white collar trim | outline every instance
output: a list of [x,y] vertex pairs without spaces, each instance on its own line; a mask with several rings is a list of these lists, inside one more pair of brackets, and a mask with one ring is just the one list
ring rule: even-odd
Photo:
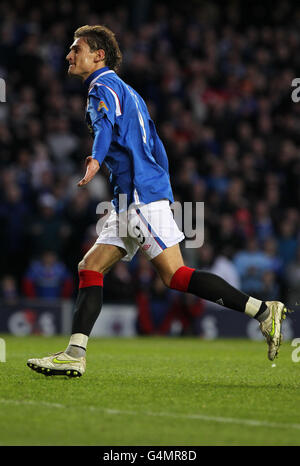
[[93,86],[100,76],[103,76],[110,73],[114,73],[114,71],[112,70],[109,70],[105,71],[101,73],[92,80],[89,87],[89,92]]

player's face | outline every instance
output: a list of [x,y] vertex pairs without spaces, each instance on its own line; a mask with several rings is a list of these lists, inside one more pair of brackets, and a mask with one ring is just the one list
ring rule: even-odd
[[72,76],[77,76],[83,79],[85,79],[98,67],[99,63],[98,57],[99,51],[92,52],[88,44],[84,38],[81,37],[76,39],[71,46],[69,54],[66,57],[66,59],[69,63],[68,74]]

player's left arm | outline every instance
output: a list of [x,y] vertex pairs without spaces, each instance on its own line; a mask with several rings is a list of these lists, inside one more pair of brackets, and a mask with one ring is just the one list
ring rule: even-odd
[[[92,180],[98,171],[109,149],[112,139],[114,121],[111,110],[114,103],[109,97],[105,101],[97,89],[98,92],[92,93],[89,97],[88,111],[91,121],[94,133],[94,142],[93,144],[92,155],[87,157],[85,162],[86,164],[86,171],[84,177],[79,181],[78,186],[80,187],[85,185]],[[105,103],[109,101],[109,104]]]
[[98,171],[109,149],[111,142],[113,129],[111,123],[104,116],[94,127],[94,131],[95,135],[92,152],[92,155],[87,157],[85,162],[86,166],[86,171],[84,177],[79,181],[78,186],[80,187],[85,185],[92,180]]

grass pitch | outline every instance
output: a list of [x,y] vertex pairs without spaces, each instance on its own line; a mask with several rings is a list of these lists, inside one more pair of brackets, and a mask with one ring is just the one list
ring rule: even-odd
[[17,337],[2,335],[6,342],[6,362],[0,364],[0,445],[84,445],[129,446],[253,445],[300,445],[300,363],[293,362],[291,356],[293,349],[288,341],[283,344],[275,367],[267,360],[267,343],[244,340],[223,340],[209,341],[193,338],[90,339],[88,347],[87,372],[83,377],[72,379],[65,377],[46,377],[31,370],[25,365],[28,357],[39,357],[64,349],[68,342],[68,337]]

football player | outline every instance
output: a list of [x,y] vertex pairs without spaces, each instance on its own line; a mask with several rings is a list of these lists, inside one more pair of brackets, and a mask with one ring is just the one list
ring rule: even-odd
[[86,160],[86,171],[78,186],[84,186],[92,180],[103,163],[108,168],[114,195],[112,202],[113,208],[96,242],[79,263],[79,286],[72,326],[72,332],[68,347],[63,351],[47,357],[29,359],[27,365],[38,372],[50,375],[82,376],[86,368],[86,350],[89,336],[101,309],[103,297],[103,277],[112,266],[121,260],[130,260],[140,248],[155,268],[166,286],[172,289],[190,293],[236,311],[244,313],[257,320],[268,345],[268,357],[272,361],[277,355],[281,341],[281,325],[287,311],[283,303],[275,301],[262,301],[246,294],[233,287],[222,278],[209,272],[193,269],[184,264],[179,245],[184,238],[173,217],[170,205],[174,200],[170,181],[167,155],[142,97],[129,85],[120,78],[117,73],[122,57],[114,32],[101,25],[91,26],[86,25],[75,30],[74,39],[66,58],[69,64],[68,74],[82,79],[87,92],[86,121],[94,139],[92,153]]

